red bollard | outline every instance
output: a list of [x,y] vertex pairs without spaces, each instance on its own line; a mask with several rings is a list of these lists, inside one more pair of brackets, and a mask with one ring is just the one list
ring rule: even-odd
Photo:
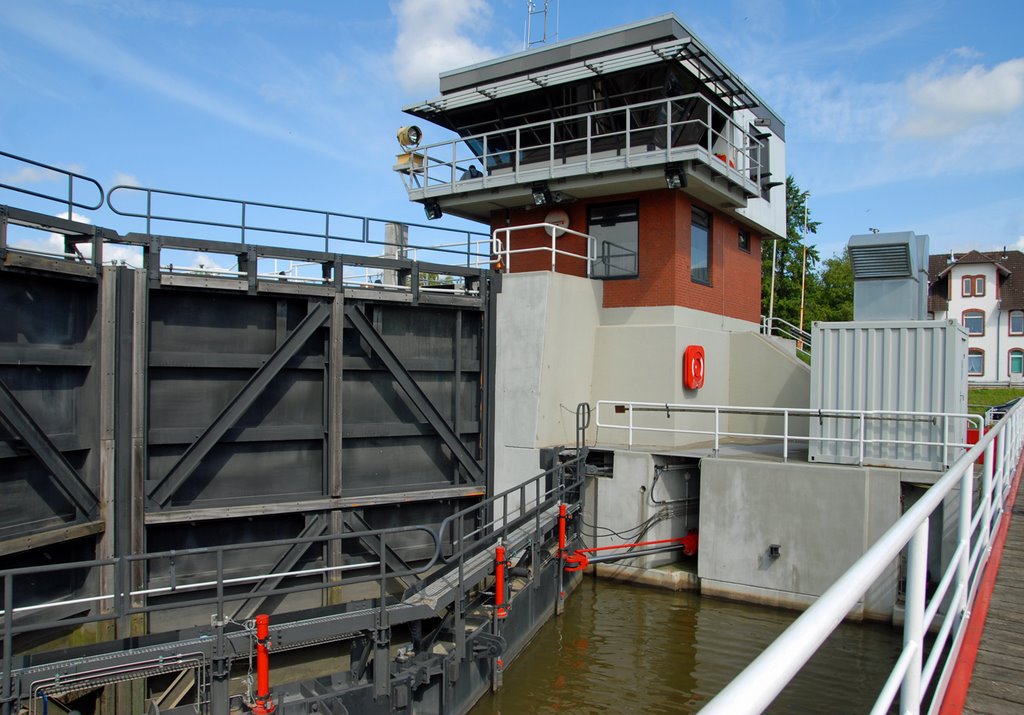
[[269,630],[269,615],[262,614],[255,617],[256,628],[257,682],[257,692],[255,701],[252,705],[252,712],[256,715],[269,715],[277,710],[269,691],[269,656],[268,652]]
[[564,503],[559,503],[559,552],[561,553],[565,551],[566,541],[566,531],[567,505]]
[[507,610],[504,605],[505,597],[505,548],[501,545],[496,546],[495,563],[495,573],[496,577],[495,588],[495,598],[496,616],[499,620],[507,617]]

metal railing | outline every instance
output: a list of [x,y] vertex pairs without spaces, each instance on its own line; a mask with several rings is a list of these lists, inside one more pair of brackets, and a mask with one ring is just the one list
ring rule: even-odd
[[[121,216],[145,219],[145,233],[153,234],[154,223],[163,222],[237,231],[237,239],[242,245],[251,242],[252,234],[280,236],[321,241],[324,253],[332,251],[331,241],[355,242],[369,245],[396,246],[395,242],[386,240],[383,234],[386,225],[395,224],[424,232],[433,232],[445,236],[459,235],[465,239],[455,242],[447,240],[436,243],[410,243],[401,246],[402,250],[435,253],[448,256],[459,256],[466,266],[472,266],[474,261],[487,260],[489,256],[474,249],[488,241],[486,233],[348,214],[332,211],[132,186],[119,185],[110,189],[106,201],[111,211]],[[196,215],[182,215],[159,210],[153,204],[162,200],[170,204],[174,202],[195,203],[195,211],[224,212],[224,218],[200,218]],[[131,210],[115,205],[115,197],[131,193],[142,195],[143,209]],[[303,223],[310,225],[306,230],[293,227]]]
[[809,358],[811,354],[812,346],[811,333],[781,318],[762,316],[760,330],[762,334],[794,341],[798,352]]
[[[907,557],[904,637],[902,650],[871,711],[873,715],[887,713],[899,691],[901,714],[936,713],[940,709],[962,644],[972,608],[1020,457],[1024,428],[1024,406],[1017,404],[961,458],[858,560],[737,677],[702,709],[705,715],[742,715],[759,713],[765,710],[904,549]],[[947,496],[958,489],[957,546],[933,590],[927,582],[928,545],[931,516],[941,508]],[[979,504],[973,505],[975,462],[983,456]],[[932,642],[925,638],[928,631],[936,632]]]
[[[495,229],[492,234],[491,253],[492,253],[491,264],[498,265],[507,272],[511,272],[511,256],[532,253],[550,253],[550,270],[555,271],[558,256],[564,256],[571,259],[584,262],[587,276],[590,277],[596,254],[595,250],[596,240],[593,236],[550,223],[535,223]],[[550,235],[550,245],[536,245],[516,249],[512,248],[512,233],[536,229],[544,229]],[[586,253],[582,254],[566,250],[558,247],[558,239],[565,234],[582,238],[586,243]]]
[[[54,628],[62,628],[163,611],[213,606],[217,623],[230,620],[228,604],[242,604],[259,599],[331,589],[360,583],[377,582],[381,591],[375,607],[383,611],[399,602],[387,596],[387,581],[431,573],[428,578],[457,570],[456,588],[467,590],[463,570],[467,559],[488,548],[522,525],[535,524],[535,536],[542,537],[542,516],[560,501],[580,498],[585,451],[573,459],[538,474],[516,486],[452,514],[436,526],[419,525],[178,550],[1,570],[3,600],[0,621],[2,628],[2,704],[12,703],[12,670],[15,662],[14,635]],[[300,562],[286,571],[256,573],[237,565],[245,562],[245,555],[299,547],[316,557],[336,548],[347,562],[321,566]],[[38,578],[89,573],[96,569],[108,574],[107,586],[92,586],[88,592],[54,600],[36,600],[31,583]],[[401,569],[388,562],[393,549],[411,548],[419,555]]]
[[[815,441],[825,441],[858,445],[858,464],[863,465],[870,445],[900,445],[942,448],[943,464],[949,464],[950,450],[968,448],[968,443],[950,440],[951,428],[959,421],[982,428],[983,418],[977,414],[878,410],[846,410],[685,404],[599,400],[596,407],[596,424],[599,429],[624,430],[627,434],[626,444],[630,449],[634,444],[634,434],[640,432],[695,435],[713,438],[714,453],[719,452],[723,438],[747,438],[781,440],[784,461],[788,461],[792,443],[809,443]],[[869,436],[867,424],[879,422],[920,422],[934,424],[941,420],[943,441],[883,438]],[[839,419],[856,421],[861,426],[857,437],[818,437],[795,433],[793,422],[795,418],[812,419]],[[684,427],[660,427],[636,424],[635,413],[649,413],[670,415],[688,413],[709,415],[713,420],[711,427],[704,429]],[[761,430],[757,432],[727,430],[722,423],[722,417],[731,415],[782,418],[782,431]],[[615,414],[625,414],[625,423],[609,421],[608,409]]]
[[760,191],[765,143],[697,93],[633,104],[623,107],[587,112],[420,146],[413,149],[399,172],[411,196],[433,196],[473,189],[521,183],[525,181],[584,173],[621,166],[627,168],[693,159],[698,159],[756,196]]
[[[39,162],[4,151],[0,151],[1,156],[26,165],[17,173],[8,177],[6,181],[17,180],[20,175],[25,182],[37,182],[51,180],[66,180],[67,190],[65,195],[54,195],[32,190],[15,184],[0,182],[0,188],[6,189],[65,205],[68,213],[67,219],[71,219],[73,209],[94,210],[103,206],[105,196],[103,188],[95,179],[75,172]],[[75,199],[75,179],[93,186],[99,195],[94,203],[82,203]],[[41,169],[42,173],[35,170]]]

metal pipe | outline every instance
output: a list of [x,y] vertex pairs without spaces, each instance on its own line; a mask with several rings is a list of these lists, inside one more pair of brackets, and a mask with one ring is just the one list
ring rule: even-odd
[[607,554],[586,559],[590,564],[604,563],[656,554],[660,553],[687,549],[686,545],[678,544],[628,552],[620,554]]
[[503,619],[507,617],[507,610],[505,606],[505,547],[500,543],[496,546],[495,553],[495,610],[496,618]]
[[269,615],[261,614],[255,617],[256,627],[257,682],[257,692],[255,701],[252,708],[253,715],[269,715],[277,709],[270,694],[269,683]]
[[564,552],[566,545],[566,530],[567,506],[564,502],[559,504],[559,552]]

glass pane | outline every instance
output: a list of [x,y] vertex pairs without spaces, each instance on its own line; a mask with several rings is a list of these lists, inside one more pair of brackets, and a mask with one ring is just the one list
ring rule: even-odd
[[964,315],[964,326],[967,328],[970,335],[981,335],[984,331],[984,319],[982,314],[978,313],[969,313]]
[[972,292],[972,281],[970,277],[965,277],[962,281],[962,292],[963,296],[970,296]]
[[1024,312],[1018,311],[1013,311],[1010,315],[1010,332],[1015,334],[1024,333]]
[[983,353],[970,352],[968,356],[968,370],[970,374],[983,374]]
[[589,232],[595,239],[595,248],[596,252],[592,274],[596,278],[632,277],[638,275],[638,206],[635,201],[627,203],[591,206],[589,218]]
[[978,296],[984,295],[985,291],[985,281],[984,277],[977,277],[975,280],[975,287],[974,294]]
[[710,275],[709,216],[703,211],[694,206],[691,227],[691,277],[693,281],[710,285]]
[[1018,351],[1010,352],[1010,374],[1024,374],[1024,354]]

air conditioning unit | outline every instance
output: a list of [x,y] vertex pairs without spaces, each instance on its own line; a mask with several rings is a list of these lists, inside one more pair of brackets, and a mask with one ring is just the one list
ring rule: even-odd
[[928,271],[928,236],[907,232],[891,232],[850,236],[848,247],[854,278],[854,319],[860,321],[897,320],[925,320],[927,315]]

